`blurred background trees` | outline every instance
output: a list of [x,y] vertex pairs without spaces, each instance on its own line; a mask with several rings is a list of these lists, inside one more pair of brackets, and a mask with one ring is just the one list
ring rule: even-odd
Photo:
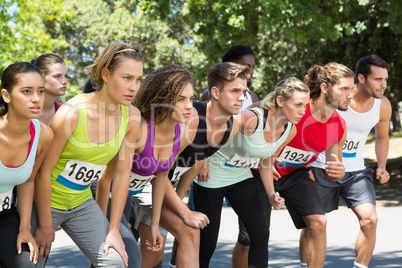
[[145,60],[145,74],[170,63],[181,65],[188,68],[195,74],[197,99],[206,87],[206,77],[209,69],[218,62],[230,46],[238,44],[248,45],[255,51],[257,64],[252,89],[262,98],[270,91],[277,82],[287,76],[295,76],[302,79],[312,64],[324,64],[331,61],[342,63],[353,69],[360,56],[376,53],[391,65],[387,94],[393,106],[393,130],[401,130],[397,103],[401,100],[402,68],[402,0],[243,0],[223,0],[219,1],[203,0],[90,0],[20,0],[14,1],[0,0],[0,72],[14,61],[29,61],[42,53],[55,53],[61,55],[68,65],[70,78],[67,98],[79,93],[88,77],[84,68],[91,64],[102,48],[112,41],[119,40],[134,42],[143,52]]

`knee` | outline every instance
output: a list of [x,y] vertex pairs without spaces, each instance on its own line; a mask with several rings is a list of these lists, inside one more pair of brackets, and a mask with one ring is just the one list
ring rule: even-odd
[[307,226],[310,231],[324,231],[326,230],[327,220],[325,216],[326,215],[314,215],[310,216],[307,216],[307,218],[309,218],[306,222]]
[[370,215],[367,217],[365,217],[360,220],[360,224],[361,228],[363,228],[376,229],[378,221],[378,217],[375,213],[371,215]]
[[120,267],[125,267],[123,260],[118,252],[111,248],[109,248],[109,251],[107,256],[101,256],[101,257],[98,261],[98,266],[101,267]]
[[179,245],[180,243],[184,243],[188,245],[189,246],[196,246],[197,248],[199,247],[200,239],[200,229],[190,227],[186,226],[185,231],[181,233],[180,237],[176,239],[179,241]]

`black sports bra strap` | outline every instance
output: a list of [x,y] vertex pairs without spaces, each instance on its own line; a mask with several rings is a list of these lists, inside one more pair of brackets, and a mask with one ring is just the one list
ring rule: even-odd
[[268,110],[263,108],[264,113],[263,120],[263,129],[265,129],[267,119],[268,115]]

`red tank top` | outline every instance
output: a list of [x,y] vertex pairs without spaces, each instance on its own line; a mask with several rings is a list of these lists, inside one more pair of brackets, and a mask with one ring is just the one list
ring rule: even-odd
[[281,152],[279,158],[283,160],[283,162],[275,162],[275,167],[282,177],[290,173],[294,170],[303,167],[316,160],[319,154],[340,141],[342,138],[346,127],[345,122],[335,109],[334,113],[326,123],[319,122],[311,115],[310,104],[308,104],[303,118],[296,124],[297,134]]

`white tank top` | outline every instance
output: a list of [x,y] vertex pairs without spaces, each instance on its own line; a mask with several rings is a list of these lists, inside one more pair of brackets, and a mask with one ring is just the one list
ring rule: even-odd
[[[359,113],[353,110],[349,106],[347,111],[338,111],[339,113],[346,122],[347,130],[347,137],[342,150],[342,161],[344,164],[346,173],[365,169],[364,160],[362,153],[367,137],[372,128],[379,122],[381,99],[375,99],[372,108],[367,112],[363,113]],[[312,166],[321,168],[325,168],[325,151],[319,155],[317,160],[310,165]]]

